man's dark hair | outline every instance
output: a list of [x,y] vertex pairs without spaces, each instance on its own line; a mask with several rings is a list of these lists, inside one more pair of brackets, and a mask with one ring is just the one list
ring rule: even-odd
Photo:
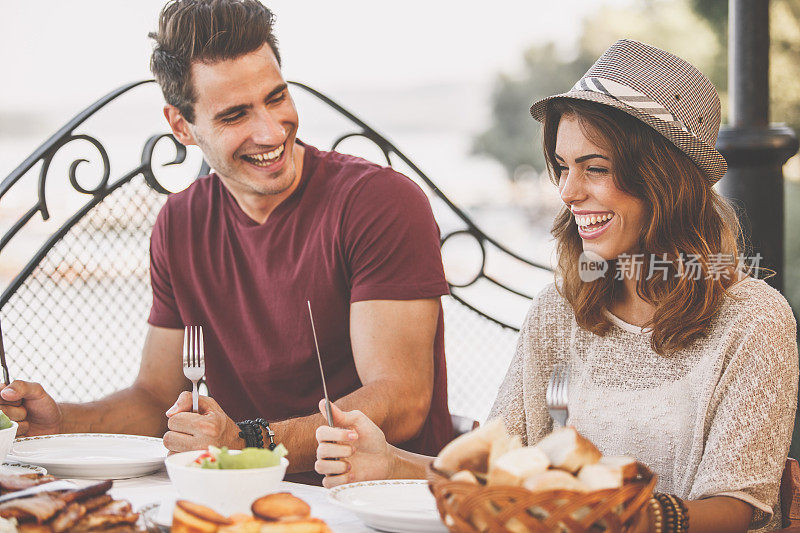
[[192,123],[195,119],[193,106],[196,100],[190,67],[193,62],[213,63],[236,58],[257,50],[267,43],[271,48],[280,66],[281,61],[276,37],[273,33],[274,14],[257,0],[172,0],[162,9],[159,19],[158,31],[149,34],[156,42],[151,58],[150,67],[162,90],[165,100],[179,110],[185,119]]

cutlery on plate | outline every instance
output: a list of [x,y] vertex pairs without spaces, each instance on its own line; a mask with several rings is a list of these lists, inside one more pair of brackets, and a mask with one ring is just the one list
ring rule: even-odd
[[202,326],[186,326],[184,334],[183,355],[183,370],[185,377],[191,381],[193,385],[192,396],[193,412],[198,412],[198,382],[203,378],[205,371],[203,330]]
[[561,426],[565,426],[568,416],[568,390],[569,372],[565,365],[561,364],[555,366],[554,371],[548,383],[546,391],[546,403],[549,413],[554,421],[558,422]]
[[327,390],[324,372],[318,343],[310,301],[311,300],[307,300],[308,307],[312,330],[320,371],[322,382],[325,401],[326,414],[327,422],[330,427],[334,426],[332,417],[331,406]]

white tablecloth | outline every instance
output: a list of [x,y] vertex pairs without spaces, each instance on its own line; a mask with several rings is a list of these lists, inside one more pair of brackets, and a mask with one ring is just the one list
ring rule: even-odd
[[[287,482],[282,482],[279,490],[290,492],[308,503],[311,507],[312,516],[324,520],[335,533],[374,533],[375,530],[368,527],[351,512],[336,505],[328,500],[326,488]],[[168,505],[173,503],[177,497],[175,490],[171,484],[166,472],[162,470],[157,473],[142,477],[123,480],[116,480],[110,494],[116,498],[128,500],[133,506],[137,510],[147,505],[157,502]]]

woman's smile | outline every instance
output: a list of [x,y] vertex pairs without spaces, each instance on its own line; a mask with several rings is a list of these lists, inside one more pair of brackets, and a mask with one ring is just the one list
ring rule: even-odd
[[581,214],[582,212],[577,210],[573,212],[576,224],[578,228],[578,232],[582,239],[593,239],[598,237],[606,231],[612,225],[615,218],[613,212],[584,212],[588,214]]

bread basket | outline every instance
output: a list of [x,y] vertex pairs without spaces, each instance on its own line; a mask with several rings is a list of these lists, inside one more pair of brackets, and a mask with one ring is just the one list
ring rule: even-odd
[[430,466],[428,472],[429,486],[436,500],[439,513],[448,529],[454,533],[475,533],[566,532],[570,533],[603,531],[608,532],[626,532],[653,493],[657,477],[646,467],[639,462],[639,474],[636,479],[619,488],[585,492],[558,490],[532,492],[522,487],[504,486],[487,486],[451,480]]

